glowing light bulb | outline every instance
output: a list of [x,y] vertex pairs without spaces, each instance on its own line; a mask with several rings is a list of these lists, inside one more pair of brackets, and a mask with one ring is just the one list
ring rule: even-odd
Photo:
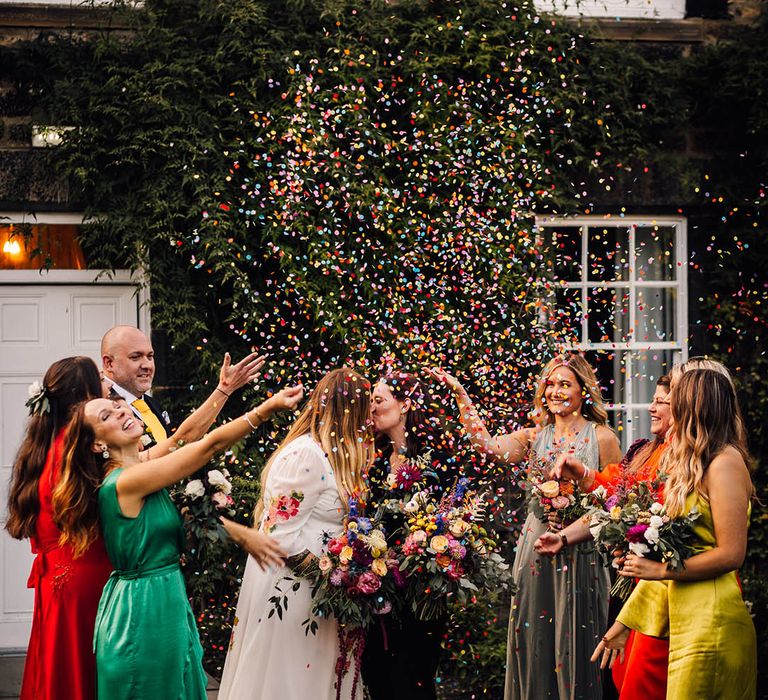
[[3,252],[12,255],[18,255],[21,251],[21,247],[18,241],[13,240],[9,240],[5,242],[3,248]]

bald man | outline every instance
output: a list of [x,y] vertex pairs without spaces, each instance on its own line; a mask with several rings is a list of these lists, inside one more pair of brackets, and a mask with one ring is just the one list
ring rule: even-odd
[[154,350],[148,337],[137,328],[123,325],[114,327],[107,331],[102,339],[101,350],[103,373],[112,383],[112,390],[127,401],[136,415],[143,421],[155,442],[165,439],[170,431],[170,419],[168,415],[152,397],[147,394],[151,387],[155,372]]

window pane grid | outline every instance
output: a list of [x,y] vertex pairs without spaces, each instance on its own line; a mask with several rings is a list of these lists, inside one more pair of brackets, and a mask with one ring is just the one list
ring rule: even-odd
[[591,217],[580,217],[571,219],[543,219],[537,222],[541,230],[550,232],[556,237],[563,259],[570,262],[567,268],[561,265],[565,279],[554,280],[565,296],[558,294],[558,298],[580,298],[580,318],[574,320],[574,332],[578,327],[580,342],[568,346],[594,357],[606,404],[625,446],[648,431],[647,411],[657,376],[670,370],[672,362],[687,358],[687,314],[687,271],[682,261],[686,260],[685,220],[674,218],[644,218],[608,220]]

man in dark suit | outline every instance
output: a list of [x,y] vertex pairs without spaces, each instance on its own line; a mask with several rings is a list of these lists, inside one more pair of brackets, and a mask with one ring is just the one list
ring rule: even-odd
[[136,327],[123,325],[114,327],[107,331],[102,339],[101,350],[103,373],[112,383],[112,391],[126,400],[131,406],[133,411],[144,423],[148,432],[156,443],[165,439],[170,432],[170,417],[148,393],[151,387],[155,372],[154,350],[148,337]]

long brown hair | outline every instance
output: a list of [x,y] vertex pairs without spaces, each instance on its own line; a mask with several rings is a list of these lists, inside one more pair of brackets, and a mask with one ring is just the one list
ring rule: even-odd
[[703,495],[702,484],[706,470],[717,455],[730,446],[734,447],[741,455],[748,466],[751,460],[744,440],[737,423],[738,403],[734,388],[729,378],[720,372],[708,369],[696,369],[684,372],[677,381],[671,395],[671,409],[674,426],[674,433],[670,447],[663,456],[661,467],[669,476],[665,488],[665,501],[669,515],[673,517],[684,514],[686,497],[693,492]]
[[35,412],[29,419],[24,437],[14,462],[8,502],[9,517],[4,527],[13,538],[22,539],[34,536],[37,518],[40,510],[39,493],[39,480],[55,437],[66,424],[72,408],[80,401],[101,396],[101,381],[98,368],[91,358],[83,356],[64,358],[52,364],[42,379],[49,410]]
[[549,410],[546,404],[545,397],[546,383],[551,373],[558,367],[566,367],[573,372],[582,391],[582,402],[580,410],[582,417],[599,425],[606,425],[608,418],[598,381],[593,368],[581,354],[573,353],[557,355],[546,364],[540,376],[534,398],[534,410],[537,422],[543,426],[554,423],[554,416]]
[[[653,452],[663,444],[666,439],[666,435],[655,436],[655,439],[649,441],[636,451],[627,467],[628,471],[635,472],[639,470],[648,460]],[[671,380],[670,375],[663,375],[656,381],[656,386],[665,388],[669,395]]]
[[98,488],[104,478],[107,465],[102,457],[91,450],[96,438],[93,428],[85,419],[85,407],[89,401],[83,401],[74,407],[67,429],[64,447],[61,474],[60,478],[53,492],[52,501],[54,522],[61,531],[60,544],[71,544],[75,557],[82,554],[98,536]]
[[[379,381],[385,383],[395,399],[400,402],[410,400],[410,407],[404,415],[405,441],[405,457],[410,458],[418,457],[427,449],[433,448],[448,449],[449,440],[443,423],[430,406],[435,403],[428,389],[418,376],[404,371],[393,371],[383,375]],[[391,454],[391,440],[384,434],[376,435],[376,450],[387,457]]]
[[[331,371],[320,380],[311,394],[307,403],[281,443],[265,465],[261,477],[262,493],[264,493],[270,469],[280,451],[293,440],[308,434],[321,446],[333,469],[341,499],[345,506],[350,495],[364,492],[365,487],[363,478],[374,457],[374,440],[370,423],[371,387],[369,382],[350,368],[340,368]],[[257,505],[254,515],[258,524],[264,509],[262,497]]]

